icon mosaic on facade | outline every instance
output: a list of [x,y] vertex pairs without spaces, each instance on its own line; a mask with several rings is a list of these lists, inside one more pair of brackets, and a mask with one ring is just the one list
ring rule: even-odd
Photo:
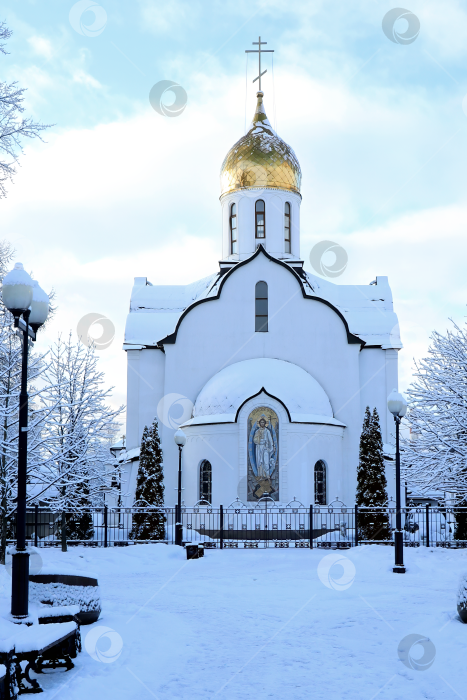
[[248,501],[257,501],[263,497],[269,497],[275,501],[279,501],[279,420],[277,414],[271,409],[267,407],[260,407],[253,410],[248,417]]

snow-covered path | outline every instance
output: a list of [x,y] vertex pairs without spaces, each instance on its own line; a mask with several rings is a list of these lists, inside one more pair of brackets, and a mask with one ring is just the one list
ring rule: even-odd
[[[329,553],[322,550],[206,551],[204,559],[186,562],[183,551],[174,546],[142,545],[124,548],[96,549],[75,548],[65,554],[53,549],[42,550],[44,561],[98,573],[103,602],[102,618],[93,626],[82,627],[83,649],[72,672],[41,676],[45,700],[150,699],[233,698],[241,700],[265,698],[389,700],[448,699],[465,698],[465,661],[467,649],[467,628],[456,616],[456,592],[460,573],[467,570],[467,551],[416,549],[403,551],[409,568],[406,575],[392,574],[393,548],[377,546],[362,547],[341,553],[355,565],[355,580],[341,591],[326,587],[317,575],[318,564]],[[436,656],[429,670],[420,671],[407,668],[398,657],[398,644],[409,634],[427,635],[435,645]],[[115,629],[114,642],[118,645],[120,635],[123,645],[120,656],[110,664],[97,661],[85,651],[85,635],[98,626]],[[1,577],[3,604],[9,595],[10,580],[4,570]],[[336,564],[331,571],[331,578],[338,580],[344,570]],[[423,650],[417,645],[411,652],[413,658],[421,657]],[[110,640],[101,638],[97,648],[105,651]]]

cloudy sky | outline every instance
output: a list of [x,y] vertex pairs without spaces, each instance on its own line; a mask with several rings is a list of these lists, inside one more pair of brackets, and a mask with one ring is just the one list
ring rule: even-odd
[[[346,248],[350,262],[337,283],[368,283],[378,275],[389,275],[405,348],[400,352],[402,389],[409,384],[414,358],[425,355],[432,329],[446,330],[450,318],[464,324],[467,295],[467,97],[467,6],[455,1],[410,0],[408,8],[420,21],[420,34],[409,44],[391,42],[382,30],[382,19],[394,5],[388,0],[188,0],[102,0],[102,4],[61,0],[3,0],[1,14],[14,33],[8,45],[10,55],[0,58],[0,76],[27,88],[27,113],[50,125],[45,144],[28,142],[21,166],[6,200],[0,201],[0,236],[12,242],[19,258],[46,289],[55,288],[59,312],[39,343],[44,348],[61,332],[75,331],[80,317],[97,312],[109,317],[116,327],[116,341],[100,353],[108,384],[115,385],[114,403],[125,402],[126,367],[122,341],[133,277],[146,276],[154,283],[188,283],[214,272],[221,254],[219,190],[219,168],[228,149],[241,136],[254,111],[254,61],[243,53],[260,34],[276,52],[263,81],[266,109],[280,135],[294,148],[303,170],[301,250],[308,271],[311,246],[326,238]],[[170,119],[159,114],[149,104],[149,90],[162,79],[180,83],[189,97],[182,115]],[[400,34],[407,30],[407,20],[399,19],[393,29]]]

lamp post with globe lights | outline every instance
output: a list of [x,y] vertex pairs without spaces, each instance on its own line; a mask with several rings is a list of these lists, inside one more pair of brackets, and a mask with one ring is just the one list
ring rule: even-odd
[[11,614],[14,621],[20,623],[28,617],[29,561],[29,553],[26,548],[26,510],[28,405],[27,378],[29,339],[35,341],[37,332],[46,320],[49,312],[49,297],[24,269],[22,263],[16,263],[13,270],[4,277],[2,285],[2,297],[4,305],[14,317],[14,327],[20,330],[23,334],[21,388],[19,402],[18,472],[16,530],[16,546],[12,556],[12,583]]
[[175,544],[181,546],[183,537],[182,520],[181,505],[182,507],[182,449],[186,443],[186,434],[179,428],[174,435],[174,440],[178,447],[179,451],[178,487],[178,498],[176,518],[175,529]]
[[118,473],[118,480],[117,484],[118,492],[117,508],[118,508],[119,523],[118,525],[119,529],[123,529],[123,524],[121,522],[122,494],[122,471],[121,464],[119,460],[121,454],[126,451],[125,438],[124,434],[121,439],[116,443],[110,447],[110,451],[112,455],[116,460],[115,467]]
[[400,457],[399,432],[401,419],[405,416],[407,409],[407,404],[403,396],[394,389],[388,397],[388,410],[393,414],[396,426],[396,521],[395,544],[395,565],[393,569],[393,573],[405,573],[405,569],[403,559],[403,538],[401,518],[401,498],[400,475]]

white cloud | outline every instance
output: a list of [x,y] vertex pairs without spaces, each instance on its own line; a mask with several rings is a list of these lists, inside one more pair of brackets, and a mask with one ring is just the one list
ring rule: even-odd
[[170,30],[175,31],[179,31],[188,15],[193,15],[193,3],[189,4],[180,0],[167,0],[163,3],[150,0],[144,0],[139,4],[141,5],[142,27],[147,30],[157,35],[163,34]]
[[427,3],[423,0],[417,0],[415,7],[411,10],[419,15],[421,26],[421,32],[426,39],[425,45],[427,49],[433,47],[433,53],[438,57],[449,59],[464,57],[467,51],[465,36],[467,32],[467,9],[465,5],[457,0],[447,3],[440,3],[433,0]]
[[34,52],[34,53],[48,60],[51,58],[54,52],[51,41],[44,37],[34,35],[30,37],[27,40]]
[[73,81],[87,86],[96,89],[101,89],[102,87],[101,83],[83,70],[79,69],[73,73]]
[[[410,383],[414,357],[419,358],[427,354],[430,333],[435,329],[443,333],[450,326],[449,316],[459,323],[465,322],[467,299],[467,282],[465,278],[465,260],[467,256],[467,204],[458,204],[449,206],[423,210],[397,218],[384,225],[357,231],[349,235],[333,238],[348,250],[349,260],[346,272],[336,282],[343,284],[367,284],[378,275],[387,275],[393,292],[394,307],[399,319],[404,348],[400,353],[400,381],[403,389]],[[307,260],[307,252],[302,248],[302,254]]]

